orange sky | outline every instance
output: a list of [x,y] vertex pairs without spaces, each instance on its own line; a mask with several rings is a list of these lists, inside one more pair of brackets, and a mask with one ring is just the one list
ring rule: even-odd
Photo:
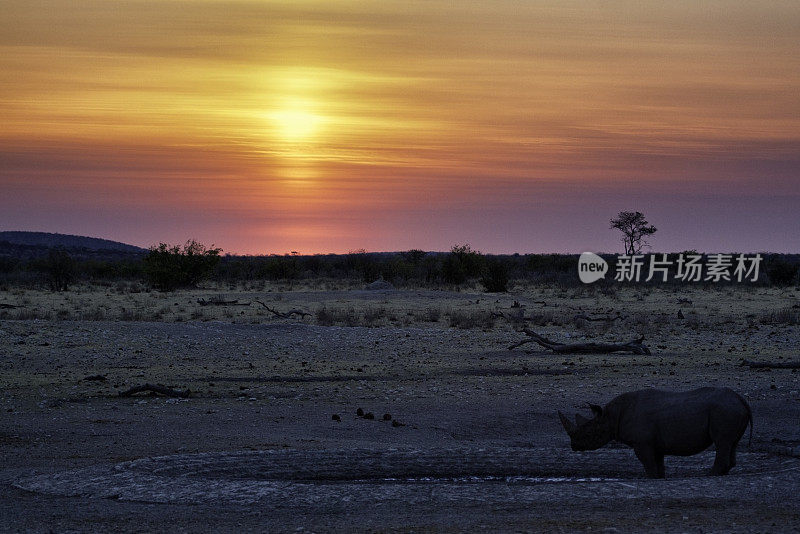
[[607,222],[618,210],[643,210],[661,230],[651,241],[660,250],[800,250],[800,177],[800,4],[796,0],[762,3],[738,1],[400,1],[7,1],[0,17],[0,229],[38,230],[99,236],[145,246],[161,241],[182,242],[191,237],[236,253],[341,252],[352,250],[448,249],[455,242],[494,252],[614,250],[620,247]]

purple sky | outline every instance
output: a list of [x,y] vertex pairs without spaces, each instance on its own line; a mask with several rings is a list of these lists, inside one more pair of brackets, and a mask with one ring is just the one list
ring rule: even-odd
[[475,0],[377,3],[190,0],[182,3],[148,0],[126,3],[10,0],[0,21],[0,229],[86,234],[143,246],[197,239],[231,253],[386,251],[411,249],[446,250],[456,243],[494,253],[621,251],[620,241],[608,222],[619,211],[642,211],[659,230],[650,240],[654,251],[800,252],[800,4],[794,0],[763,4],[736,0],[655,2],[626,0],[529,2]]

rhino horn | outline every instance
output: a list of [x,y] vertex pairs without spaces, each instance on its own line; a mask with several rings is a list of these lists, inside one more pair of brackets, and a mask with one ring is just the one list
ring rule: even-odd
[[589,421],[590,420],[586,418],[579,414],[575,415],[576,424],[577,426],[581,426]]
[[572,434],[575,428],[573,423],[564,415],[559,411],[558,414],[562,424],[568,434]]
[[602,408],[598,405],[594,404],[589,404],[589,406],[595,417],[599,417],[601,416],[603,412]]

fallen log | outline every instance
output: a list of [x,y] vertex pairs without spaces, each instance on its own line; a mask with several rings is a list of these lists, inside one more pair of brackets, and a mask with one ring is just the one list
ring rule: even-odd
[[292,318],[293,315],[297,315],[302,318],[306,316],[311,316],[311,313],[301,310],[297,309],[293,309],[287,312],[280,312],[272,308],[271,308],[261,301],[255,300],[255,302],[263,306],[266,310],[270,312],[277,317],[282,318]]
[[149,392],[175,398],[187,398],[191,396],[191,391],[188,389],[181,391],[158,385],[148,384],[144,384],[139,386],[135,386],[125,391],[118,393],[119,397],[130,397],[138,393],[145,392]]
[[624,343],[584,343],[566,344],[551,341],[526,328],[521,331],[530,337],[508,347],[511,350],[527,343],[534,342],[558,354],[607,354],[619,352],[628,352],[641,355],[651,355],[650,351],[643,343],[644,337]]
[[238,299],[228,301],[220,299],[210,299],[206,300],[201,298],[197,299],[197,303],[202,306],[207,306],[211,305],[218,306],[249,306],[251,302],[239,302]]
[[784,362],[751,361],[744,359],[740,364],[740,366],[748,366],[752,369],[766,368],[767,369],[800,369],[800,361]]

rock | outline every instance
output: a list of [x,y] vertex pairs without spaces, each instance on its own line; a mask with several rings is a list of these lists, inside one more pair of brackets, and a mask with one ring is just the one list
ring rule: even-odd
[[379,279],[365,286],[365,290],[393,290],[396,288],[392,284],[382,279]]
[[392,422],[392,427],[396,427],[394,428],[405,426],[405,424],[398,422],[400,421],[394,420]]
[[362,417],[364,416],[364,412],[362,408],[359,407],[356,412],[356,414],[358,417]]
[[392,418],[391,414],[387,413],[386,412],[383,416],[383,420],[385,421],[389,421],[393,419]]
[[341,421],[341,417],[337,414],[333,414],[332,416],[332,420],[335,421],[339,422]]
[[364,419],[373,420],[376,418],[372,412],[368,412],[364,414]]

